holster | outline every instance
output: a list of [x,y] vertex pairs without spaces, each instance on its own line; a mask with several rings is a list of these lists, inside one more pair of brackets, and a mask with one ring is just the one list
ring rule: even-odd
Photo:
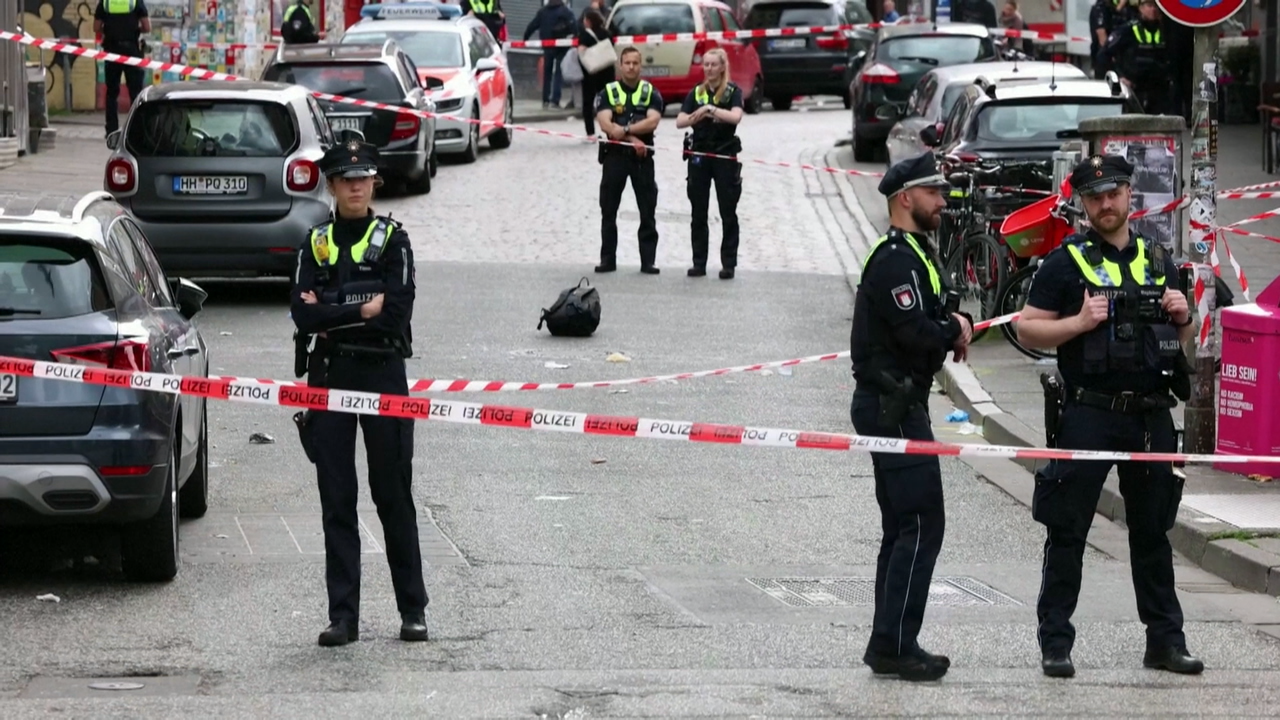
[[[886,371],[881,371],[878,385],[881,390],[879,397],[879,424],[884,427],[898,427],[909,413],[913,406],[922,402],[921,394],[915,386],[912,378],[908,376],[899,382]],[[927,389],[923,399],[927,399]]]
[[1066,398],[1065,389],[1057,377],[1051,373],[1042,373],[1039,378],[1044,392],[1044,416],[1047,448],[1056,448],[1061,427],[1062,415]]
[[314,417],[310,410],[305,410],[293,414],[293,420],[297,428],[301,444],[307,459],[314,465],[317,461],[315,453],[315,449],[312,425]]

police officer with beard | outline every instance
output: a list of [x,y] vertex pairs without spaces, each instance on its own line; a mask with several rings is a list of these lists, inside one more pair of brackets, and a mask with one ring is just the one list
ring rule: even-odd
[[[1093,228],[1086,234],[1073,235],[1046,257],[1036,273],[1017,327],[1019,342],[1030,348],[1057,348],[1063,391],[1049,406],[1061,405],[1061,415],[1048,414],[1046,425],[1052,444],[1064,449],[1175,453],[1177,446],[1171,409],[1176,404],[1170,392],[1185,400],[1190,396],[1190,368],[1181,349],[1193,334],[1192,319],[1185,295],[1170,285],[1177,277],[1175,264],[1164,249],[1134,233],[1129,226],[1132,165],[1120,156],[1092,156],[1076,167],[1069,179]],[[1174,525],[1183,486],[1169,462],[1120,462],[1118,472],[1128,529],[1133,581],[1140,620],[1146,625],[1145,667],[1192,675],[1203,671],[1203,663],[1187,653],[1182,611],[1175,591],[1172,552],[1167,533]],[[1032,517],[1047,527],[1041,591],[1037,608],[1043,673],[1054,678],[1075,675],[1070,655],[1076,634],[1070,621],[1080,592],[1083,552],[1099,496],[1113,463],[1109,461],[1054,461],[1035,476]]]
[[[933,441],[927,402],[934,374],[941,369],[947,353],[954,352],[957,362],[966,356],[974,321],[956,309],[959,296],[944,286],[938,259],[926,233],[937,229],[949,182],[938,173],[932,152],[893,165],[883,178],[878,190],[888,198],[891,228],[870,248],[856,295],[851,340],[852,361],[856,386],[851,405],[852,422],[859,435]],[[924,651],[917,643],[936,560],[942,546],[945,519],[940,461],[936,456],[872,453],[876,495],[881,513],[883,534],[877,565],[873,629],[863,660],[875,673],[895,675],[910,681],[934,681],[946,674],[950,659]]]
[[[369,205],[377,180],[377,147],[357,139],[345,139],[326,152],[320,163],[336,206],[331,220],[313,228],[298,256],[291,306],[293,319],[302,338],[315,335],[315,347],[308,355],[303,341],[298,364],[304,365],[310,386],[398,395],[408,395],[405,359],[411,355],[410,323],[415,295],[415,272],[409,237],[396,221],[374,214]],[[362,428],[369,467],[369,487],[385,536],[384,546],[402,622],[400,640],[427,641],[425,610],[428,601],[424,584],[414,501],[412,491],[413,419],[323,411],[295,415],[310,459],[316,464],[324,527],[330,626],[318,636],[321,646],[341,646],[358,639],[361,560],[355,449],[356,423]]]

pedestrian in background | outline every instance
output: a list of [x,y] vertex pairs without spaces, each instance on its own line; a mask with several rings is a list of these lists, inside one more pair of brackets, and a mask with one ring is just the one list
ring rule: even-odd
[[[102,36],[102,50],[127,57],[142,57],[142,35],[151,31],[149,14],[143,0],[101,0],[95,11],[94,32]],[[118,108],[121,78],[123,72],[129,94],[130,102],[134,102],[142,90],[144,78],[142,68],[130,66],[115,62],[105,62],[104,66],[105,106],[105,128],[107,136],[119,129]]]
[[896,23],[900,18],[900,16],[896,9],[896,5],[895,0],[884,0],[882,9],[883,13],[881,21],[885,23]]
[[[1008,30],[1026,31],[1027,27],[1025,20],[1021,14],[1017,0],[1006,0],[1002,8],[999,20],[1001,27]],[[1013,49],[1029,55],[1032,53],[1031,40],[1007,37],[1006,42],[1007,46]]]
[[593,53],[588,49],[603,43],[608,46],[608,54],[613,56],[612,35],[607,29],[604,15],[597,8],[589,7],[583,14],[581,31],[578,35],[578,46],[575,50],[583,67],[582,95],[583,99],[582,113],[587,137],[595,136],[595,116],[597,112],[595,99],[608,83],[614,81],[616,74],[616,62],[612,60],[593,72],[588,67],[592,60],[600,51]]
[[[542,41],[572,37],[576,31],[577,22],[571,10],[565,5],[564,0],[548,0],[547,4],[540,7],[526,28],[523,38],[527,42],[536,31]],[[560,105],[562,82],[560,63],[569,49],[565,47],[543,47],[543,69],[542,100],[543,108]]]
[[[943,283],[939,262],[927,234],[938,229],[949,183],[937,170],[932,152],[897,163],[886,172],[878,189],[888,199],[890,228],[868,251],[856,294],[851,337],[851,356],[856,385],[851,404],[851,420],[859,435],[933,441],[928,402],[934,375],[941,369],[948,352],[954,352],[957,363],[965,358],[972,333],[972,318],[949,307],[957,298]],[[881,513],[882,539],[877,563],[873,628],[863,659],[875,674],[891,674],[910,681],[931,681],[945,676],[950,664],[949,658],[924,651],[917,641],[928,599],[931,580],[944,537],[945,515],[940,460],[934,455],[872,453],[876,497]]]
[[649,82],[641,78],[641,52],[633,46],[627,46],[619,54],[619,80],[608,83],[596,98],[597,120],[603,133],[614,142],[599,144],[599,161],[603,167],[600,187],[601,223],[601,263],[594,268],[597,273],[616,271],[617,215],[628,179],[630,179],[640,216],[638,239],[642,273],[656,275],[661,271],[656,266],[656,252],[659,238],[656,223],[656,209],[658,194],[653,157],[655,132],[661,119],[664,106],[662,97]]
[[284,13],[280,29],[282,40],[289,44],[311,44],[318,43],[320,38],[313,14],[308,4],[311,0],[296,0],[296,2],[288,7]]
[[[691,233],[692,265],[687,274],[691,277],[705,276],[709,242],[708,213],[711,190],[714,184],[723,230],[720,252],[720,279],[733,279],[735,272],[739,239],[739,224],[736,210],[741,194],[741,164],[735,159],[687,154],[687,193],[692,209]],[[692,134],[686,137],[686,149],[695,153],[735,156],[741,152],[741,142],[735,131],[743,116],[743,94],[740,88],[728,80],[730,72],[728,59],[724,50],[716,48],[704,52],[702,65],[705,79],[687,95],[676,121],[676,128],[692,128]]]

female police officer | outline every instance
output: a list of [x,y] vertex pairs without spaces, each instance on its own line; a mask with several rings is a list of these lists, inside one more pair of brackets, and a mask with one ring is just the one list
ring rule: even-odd
[[[687,192],[692,206],[691,234],[693,265],[687,274],[692,277],[705,276],[708,251],[708,209],[712,185],[714,181],[723,229],[720,279],[730,279],[734,277],[739,239],[739,227],[736,209],[741,193],[741,164],[735,160],[688,154]],[[726,53],[718,48],[707,51],[703,56],[704,82],[695,87],[686,97],[676,122],[676,128],[693,127],[692,135],[686,138],[686,149],[693,152],[721,155],[737,155],[741,150],[741,141],[736,135],[736,127],[744,114],[742,90],[729,81],[729,67]]]
[[[408,395],[404,358],[410,356],[410,323],[415,295],[414,264],[408,236],[395,221],[375,215],[369,205],[376,183],[378,152],[374,146],[352,138],[333,146],[320,161],[337,208],[332,219],[313,228],[298,256],[291,306],[299,334],[317,336],[307,372],[309,385],[374,393]],[[357,640],[361,560],[355,460],[356,419],[362,427],[368,459],[370,489],[385,536],[385,549],[402,623],[400,638],[409,642],[429,639],[425,619],[426,598],[412,490],[413,421],[409,419],[320,411],[303,420],[317,469],[326,551],[326,577],[331,625],[318,637],[320,646],[338,646]]]

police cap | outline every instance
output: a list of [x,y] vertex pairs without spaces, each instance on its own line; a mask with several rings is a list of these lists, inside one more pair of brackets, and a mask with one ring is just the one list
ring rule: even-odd
[[947,180],[938,172],[933,153],[927,152],[922,155],[904,160],[890,167],[879,184],[878,191],[886,197],[890,197],[904,190],[916,187],[949,187]]
[[1071,174],[1069,181],[1073,191],[1083,195],[1092,195],[1111,191],[1121,185],[1130,184],[1134,166],[1122,156],[1114,155],[1093,155],[1078,164]]
[[376,176],[379,153],[377,147],[353,136],[341,140],[327,151],[318,164],[326,177],[335,177],[356,178]]

